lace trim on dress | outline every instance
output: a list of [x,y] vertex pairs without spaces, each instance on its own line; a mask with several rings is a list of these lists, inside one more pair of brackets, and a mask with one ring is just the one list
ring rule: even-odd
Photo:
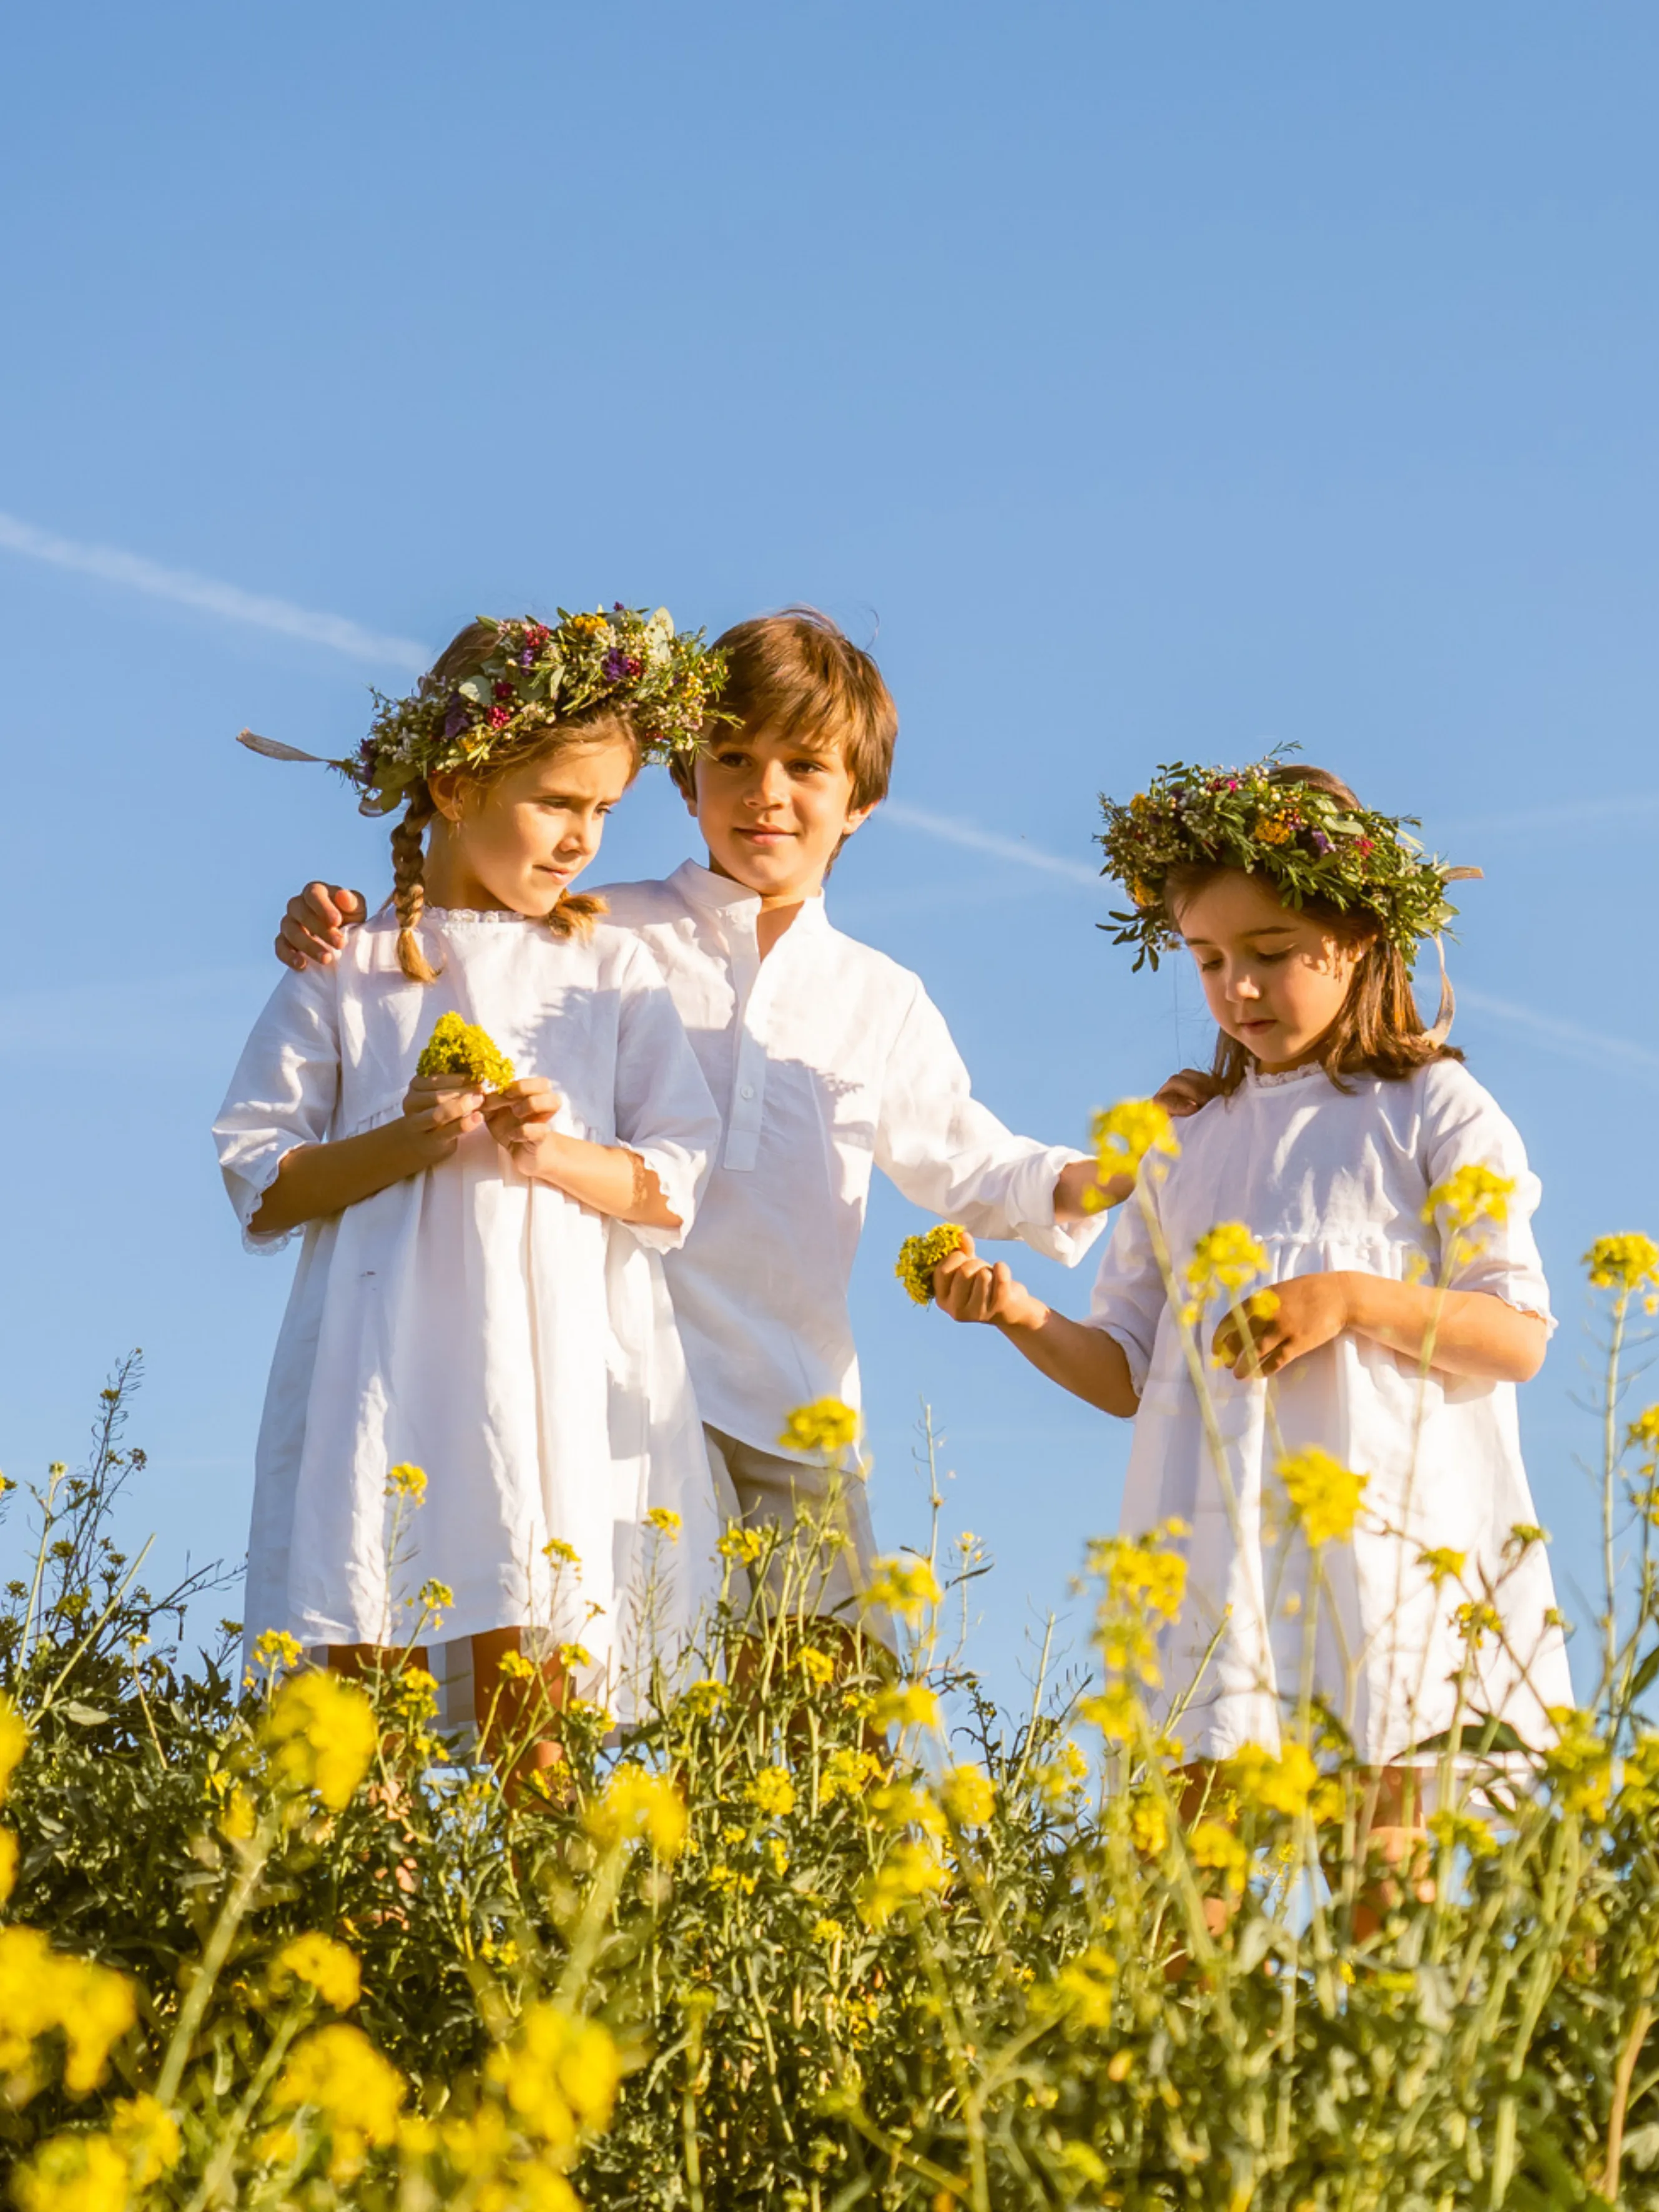
[[526,916],[514,910],[503,908],[483,910],[441,907],[428,902],[422,908],[422,919],[429,918],[447,924],[501,926],[514,924],[539,927],[545,926],[545,917]]
[[1323,1074],[1324,1069],[1316,1060],[1279,1072],[1267,1072],[1256,1067],[1249,1071],[1247,1079],[1251,1086],[1264,1089],[1279,1088]]

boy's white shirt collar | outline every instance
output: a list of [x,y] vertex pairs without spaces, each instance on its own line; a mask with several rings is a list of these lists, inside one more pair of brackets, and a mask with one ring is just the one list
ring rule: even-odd
[[[761,896],[738,883],[690,858],[666,879],[678,890],[690,904],[708,915],[738,915],[754,925],[762,909]],[[823,889],[801,902],[793,929],[805,922],[817,924],[827,921]]]

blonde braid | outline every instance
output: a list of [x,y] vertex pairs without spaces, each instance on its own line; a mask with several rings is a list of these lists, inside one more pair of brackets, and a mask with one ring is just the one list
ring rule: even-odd
[[416,929],[426,902],[423,884],[423,830],[436,811],[429,791],[423,782],[412,792],[403,817],[390,834],[394,874],[393,902],[400,927],[398,942],[398,963],[407,978],[423,984],[436,981],[438,971],[430,967],[422,951]]
[[567,892],[561,896],[554,908],[545,918],[546,925],[554,935],[562,939],[583,939],[590,935],[596,920],[609,911],[606,901],[600,895]]

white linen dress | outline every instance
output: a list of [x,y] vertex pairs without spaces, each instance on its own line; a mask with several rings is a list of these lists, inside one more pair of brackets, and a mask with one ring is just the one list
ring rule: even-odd
[[[518,1172],[482,1127],[447,1161],[308,1227],[271,1370],[257,1453],[246,1611],[248,1646],[264,1628],[284,1629],[306,1646],[402,1640],[416,1616],[407,1606],[428,1576],[453,1589],[441,1632],[448,1639],[514,1626],[584,1644],[611,1692],[640,1654],[648,1592],[652,1638],[673,1638],[707,1594],[718,1526],[701,1423],[674,1324],[659,1255],[686,1233],[617,1224]],[[222,1173],[250,1249],[273,1249],[288,1242],[247,1228],[286,1152],[393,1121],[436,1019],[452,1011],[483,1025],[522,1075],[545,1075],[562,1098],[555,1127],[603,1145],[629,1145],[657,1176],[670,1207],[689,1225],[720,1132],[719,1118],[657,965],[637,939],[601,923],[588,938],[563,939],[517,915],[427,909],[422,938],[440,980],[423,987],[401,974],[390,915],[352,933],[335,965],[285,975],[255,1026],[214,1128]],[[399,1462],[418,1464],[429,1479],[423,1505],[405,1514],[392,1556],[386,1474]],[[683,1516],[678,1545],[644,1525],[658,1505]],[[552,1540],[580,1554],[580,1580],[544,1553]]]
[[[1261,1383],[1206,1363],[1229,1478],[1218,1472],[1139,1199],[1123,1206],[1098,1274],[1090,1321],[1121,1343],[1140,1396],[1120,1525],[1134,1535],[1173,1516],[1189,1522],[1188,1601],[1161,1639],[1164,1709],[1198,1685],[1174,1727],[1189,1757],[1225,1758],[1248,1741],[1273,1745],[1298,1696],[1310,1619],[1316,1619],[1314,1680],[1368,1765],[1393,1761],[1451,1724],[1464,1650],[1455,1608],[1490,1594],[1505,1627],[1484,1639],[1462,1708],[1501,1716],[1530,1744],[1551,1739],[1545,1707],[1571,1702],[1571,1686],[1547,1553],[1509,1541],[1513,1527],[1534,1522],[1512,1384],[1419,1374],[1419,1363],[1349,1331]],[[1449,1288],[1488,1292],[1553,1323],[1530,1220],[1540,1194],[1517,1132],[1461,1063],[1439,1060],[1398,1082],[1357,1076],[1345,1096],[1316,1067],[1250,1076],[1238,1091],[1177,1125],[1182,1154],[1147,1185],[1178,1273],[1203,1232],[1220,1221],[1243,1221],[1267,1248],[1269,1280],[1348,1269],[1398,1280],[1440,1279],[1441,1236],[1421,1218],[1429,1190],[1474,1162],[1516,1180],[1504,1224],[1479,1224],[1480,1246],[1451,1271]],[[1268,1400],[1286,1453],[1318,1446],[1370,1480],[1352,1542],[1326,1545],[1316,1612],[1310,1553],[1287,1523]],[[1437,1547],[1466,1554],[1462,1581],[1435,1587],[1419,1555]],[[1200,1330],[1206,1352],[1224,1309],[1212,1305]]]

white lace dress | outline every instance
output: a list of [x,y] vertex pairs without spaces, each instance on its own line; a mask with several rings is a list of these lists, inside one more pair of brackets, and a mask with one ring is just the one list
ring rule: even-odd
[[[307,1227],[272,1368],[257,1452],[246,1610],[246,1637],[279,1627],[307,1645],[398,1641],[409,1635],[410,1602],[428,1577],[452,1588],[443,1638],[517,1625],[584,1644],[612,1682],[631,1665],[648,1599],[656,1634],[676,1635],[707,1593],[717,1530],[708,1465],[659,1256],[684,1235],[616,1224],[517,1172],[482,1127],[447,1162]],[[524,1075],[545,1075],[563,1098],[556,1127],[601,1144],[630,1146],[657,1175],[672,1209],[689,1225],[720,1130],[717,1114],[654,960],[632,936],[601,924],[587,939],[562,939],[514,915],[428,911],[422,933],[440,981],[424,988],[402,975],[390,916],[353,932],[336,965],[284,976],[254,1028],[214,1129],[227,1188],[245,1230],[286,1152],[394,1120],[432,1026],[448,1011],[482,1024]],[[398,1462],[426,1470],[428,1493],[393,1539],[386,1474]],[[678,1545],[660,1540],[644,1518],[657,1505],[684,1517]],[[553,1540],[580,1555],[580,1581],[545,1549]],[[289,1240],[246,1235],[250,1249],[271,1249]]]
[[[1165,1704],[1198,1685],[1176,1729],[1190,1757],[1224,1758],[1245,1741],[1276,1742],[1280,1718],[1296,1704],[1311,1622],[1315,1680],[1369,1764],[1393,1760],[1450,1724],[1464,1650],[1454,1611],[1470,1601],[1495,1606],[1504,1628],[1484,1638],[1462,1707],[1499,1715],[1531,1743],[1549,1738],[1544,1708],[1571,1699],[1548,1561],[1541,1545],[1517,1549],[1510,1532],[1535,1519],[1520,1448],[1515,1386],[1433,1373],[1352,1332],[1294,1363],[1266,1386],[1206,1367],[1227,1459],[1224,1478],[1210,1447],[1144,1216],[1133,1198],[1121,1210],[1099,1273],[1090,1320],[1122,1345],[1140,1395],[1120,1525],[1136,1534],[1173,1516],[1189,1522],[1188,1605],[1160,1649]],[[1357,1077],[1345,1096],[1316,1067],[1249,1079],[1238,1092],[1177,1126],[1182,1152],[1156,1189],[1155,1207],[1177,1271],[1186,1267],[1200,1235],[1219,1221],[1243,1221],[1267,1248],[1271,1279],[1352,1269],[1400,1281],[1438,1274],[1439,1234],[1421,1218],[1428,1191],[1467,1163],[1480,1163],[1516,1182],[1504,1226],[1488,1225],[1450,1279],[1455,1290],[1487,1292],[1548,1320],[1548,1294],[1529,1222],[1540,1195],[1517,1132],[1462,1065],[1441,1060],[1400,1082]],[[1309,1552],[1301,1540],[1273,1534],[1287,1518],[1276,1461],[1316,1445],[1370,1479],[1352,1543],[1328,1545],[1316,1604]],[[1437,1547],[1464,1554],[1463,1577],[1436,1589],[1419,1556]],[[1221,1311],[1212,1307],[1203,1330],[1206,1347]]]

